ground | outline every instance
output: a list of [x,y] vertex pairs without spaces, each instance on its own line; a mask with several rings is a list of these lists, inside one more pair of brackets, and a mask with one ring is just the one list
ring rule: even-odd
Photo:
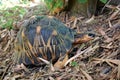
[[[69,59],[72,59],[72,61],[70,60],[69,64],[66,65],[64,69],[58,69],[54,71],[52,67],[49,65],[47,65],[43,68],[39,67],[29,68],[23,67],[25,68],[21,70],[17,70],[21,68],[17,67],[16,66],[12,59],[14,52],[14,43],[17,33],[19,30],[19,22],[21,21],[16,22],[18,23],[18,25],[14,25],[14,29],[6,29],[0,28],[0,78],[4,80],[14,80],[18,79],[25,80],[120,80],[120,9],[118,6],[115,10],[105,13],[101,15],[96,16],[89,19],[90,18],[86,18],[80,15],[78,16],[71,16],[69,12],[68,14],[62,13],[55,16],[59,19],[66,25],[70,28],[77,30],[78,32],[82,32],[91,31],[95,33],[96,34],[96,38],[94,40],[84,44],[81,44],[78,51],[76,51],[76,55]],[[28,18],[33,15],[35,15],[34,13],[34,12],[39,11],[39,8],[37,7],[32,7],[31,6],[30,11],[31,12],[25,13],[30,15],[25,15],[25,17],[23,17],[22,21]],[[41,14],[36,14],[36,15],[40,15]]]

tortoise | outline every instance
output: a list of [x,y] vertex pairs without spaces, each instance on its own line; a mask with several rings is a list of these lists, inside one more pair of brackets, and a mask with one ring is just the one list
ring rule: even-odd
[[25,22],[24,22],[19,31],[16,38],[15,45],[15,51],[14,60],[17,61],[15,62],[20,64],[22,63],[26,65],[33,65],[37,66],[40,65],[44,65],[45,63],[41,60],[38,58],[43,58],[45,60],[51,61],[53,64],[57,62],[60,57],[68,55],[66,56],[68,56],[73,46],[81,43],[89,41],[95,38],[95,34],[89,33],[78,33],[74,30],[69,28],[62,23],[61,21],[56,18],[52,16],[48,16],[44,15],[45,16],[36,16],[32,17]]

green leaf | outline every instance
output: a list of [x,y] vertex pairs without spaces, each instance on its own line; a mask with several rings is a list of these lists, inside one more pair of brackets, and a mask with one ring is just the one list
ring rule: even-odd
[[100,0],[101,2],[105,4],[108,0]]
[[63,2],[61,0],[57,0],[54,6],[54,8],[59,8],[63,7]]
[[86,3],[88,1],[86,0],[78,0],[78,2],[82,3]]
[[74,61],[71,63],[71,66],[75,66],[73,67],[78,66],[78,63]]

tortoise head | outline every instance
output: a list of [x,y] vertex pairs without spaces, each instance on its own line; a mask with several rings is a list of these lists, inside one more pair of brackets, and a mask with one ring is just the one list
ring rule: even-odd
[[73,45],[75,45],[87,42],[94,39],[95,38],[95,34],[93,33],[79,33],[75,35],[74,34],[75,39],[73,43]]

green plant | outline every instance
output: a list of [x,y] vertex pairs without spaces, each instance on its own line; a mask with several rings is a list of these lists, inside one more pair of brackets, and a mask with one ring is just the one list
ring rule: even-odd
[[[64,8],[65,4],[66,4],[65,0],[44,0],[44,1],[47,5],[47,6],[50,11],[50,12],[54,12],[55,9],[60,8]],[[85,3],[89,0],[76,0],[80,3]],[[99,0],[103,3],[105,3],[109,0]]]
[[74,67],[78,66],[78,63],[74,61],[72,61],[70,65]]
[[1,15],[0,18],[0,27],[5,28],[9,28],[9,29],[13,28],[13,22],[16,21],[17,21],[23,18],[24,14],[26,13],[26,9],[18,6],[14,6],[16,7],[5,9],[7,10],[0,10]]
[[44,0],[47,5],[48,9],[51,11],[53,11],[57,8],[62,8],[64,5],[64,0]]
[[[83,3],[87,2],[87,0],[78,0],[78,2]],[[100,0],[101,2],[105,4],[108,0]]]
[[100,0],[101,2],[105,4],[108,0]]

